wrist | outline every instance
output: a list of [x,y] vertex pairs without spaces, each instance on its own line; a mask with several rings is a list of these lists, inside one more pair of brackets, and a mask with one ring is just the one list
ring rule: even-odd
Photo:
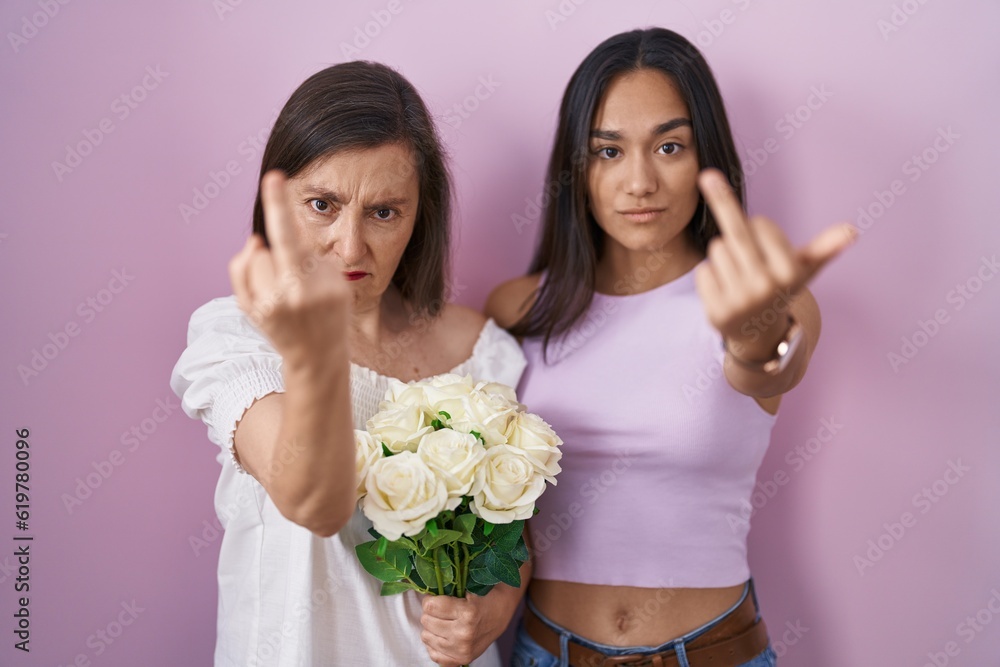
[[788,367],[790,361],[801,344],[804,332],[801,326],[790,313],[786,313],[786,326],[782,329],[780,334],[762,341],[758,341],[752,346],[742,345],[723,338],[723,348],[736,365],[749,372],[761,372],[768,375],[778,375]]

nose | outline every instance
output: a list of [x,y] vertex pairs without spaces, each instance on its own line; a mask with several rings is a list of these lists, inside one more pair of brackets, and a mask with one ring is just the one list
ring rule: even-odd
[[344,210],[331,227],[331,235],[327,243],[327,251],[332,244],[332,250],[340,259],[345,267],[357,267],[364,258],[367,252],[367,247],[364,234],[364,223],[363,214],[359,212]]
[[626,159],[624,187],[625,193],[640,198],[652,194],[657,190],[658,182],[656,171],[648,156],[634,154]]

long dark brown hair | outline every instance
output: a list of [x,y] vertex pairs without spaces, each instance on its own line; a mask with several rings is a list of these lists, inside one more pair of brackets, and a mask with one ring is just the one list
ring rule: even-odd
[[[543,337],[543,349],[547,351],[550,340],[570,330],[585,314],[593,299],[597,263],[604,248],[604,233],[588,209],[587,180],[590,134],[595,113],[610,82],[620,74],[645,69],[656,69],[668,76],[679,91],[690,113],[699,168],[716,167],[726,175],[742,206],[745,198],[743,173],[719,90],[710,68],[697,48],[681,35],[661,27],[620,33],[599,44],[582,62],[569,81],[561,103],[559,121],[547,173],[548,192],[555,192],[545,208],[540,241],[527,273],[548,270],[531,308],[509,331],[518,337]],[[698,206],[684,231],[701,251],[706,253],[709,240],[720,233],[711,211],[700,196]]]
[[270,169],[281,169],[290,179],[317,160],[339,151],[400,143],[411,147],[413,162],[405,167],[414,169],[419,176],[419,201],[413,232],[392,279],[393,283],[416,314],[438,315],[444,303],[449,257],[451,203],[450,179],[439,138],[427,109],[414,87],[399,73],[382,64],[362,61],[353,61],[332,66],[313,74],[294,91],[279,114],[264,150],[253,212],[252,229],[267,241],[260,191],[260,179]]

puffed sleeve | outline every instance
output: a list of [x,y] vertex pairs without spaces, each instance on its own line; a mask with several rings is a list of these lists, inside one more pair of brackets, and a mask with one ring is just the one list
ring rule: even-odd
[[170,386],[181,400],[181,407],[189,417],[202,420],[207,427],[208,439],[229,452],[229,458],[238,472],[246,472],[236,459],[234,449],[234,433],[238,422],[253,402],[272,392],[283,392],[282,359],[263,333],[252,324],[239,307],[233,295],[214,299],[196,309],[190,319],[187,337],[187,346],[171,372]]
[[516,339],[490,318],[486,324],[475,353],[476,370],[474,374],[477,379],[498,382],[516,389],[528,361]]

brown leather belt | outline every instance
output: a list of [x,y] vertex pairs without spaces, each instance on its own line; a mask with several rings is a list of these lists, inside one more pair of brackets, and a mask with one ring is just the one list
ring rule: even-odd
[[[684,645],[688,662],[691,667],[732,667],[751,660],[766,649],[769,641],[765,624],[762,618],[755,622],[757,610],[751,589],[741,604],[714,627]],[[622,666],[679,667],[680,663],[674,649],[652,654],[633,654],[618,656],[608,656],[579,644],[570,638],[568,645],[570,666],[575,667],[587,667]],[[530,608],[526,606],[523,619],[526,632],[544,649],[556,656],[560,656],[560,635],[537,616]]]

